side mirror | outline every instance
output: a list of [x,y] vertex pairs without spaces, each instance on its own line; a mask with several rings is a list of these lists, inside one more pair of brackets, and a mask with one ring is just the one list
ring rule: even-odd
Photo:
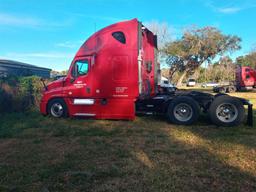
[[48,89],[45,83],[45,79],[43,78],[40,79],[40,80],[42,83],[46,91],[48,90]]
[[73,83],[75,80],[77,76],[77,67],[78,66],[74,65],[71,72],[70,83]]

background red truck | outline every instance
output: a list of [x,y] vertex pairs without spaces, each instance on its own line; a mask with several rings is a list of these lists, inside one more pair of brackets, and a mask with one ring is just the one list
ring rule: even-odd
[[218,86],[213,88],[213,91],[219,93],[231,93],[237,91],[248,91],[256,89],[256,69],[252,69],[251,67],[245,66],[238,66],[236,70],[235,78],[235,83],[232,85]]
[[45,115],[48,114],[55,117],[76,116],[99,119],[134,119],[136,114],[149,114],[147,115],[160,114],[165,115],[169,121],[178,124],[192,124],[197,120],[201,111],[208,113],[213,123],[218,125],[231,126],[240,124],[243,120],[245,115],[245,110],[243,105],[249,105],[249,117],[248,122],[252,122],[252,106],[247,100],[240,98],[236,98],[225,95],[220,95],[214,96],[209,94],[198,92],[188,92],[158,93],[158,87],[160,84],[160,67],[157,61],[157,37],[136,19],[121,22],[111,25],[93,34],[81,47],[75,56],[69,69],[67,76],[50,83],[45,88],[40,106],[41,113]]
[[252,69],[251,67],[238,67],[236,71],[236,81],[237,89],[240,90],[250,90],[254,88],[256,88],[256,69]]

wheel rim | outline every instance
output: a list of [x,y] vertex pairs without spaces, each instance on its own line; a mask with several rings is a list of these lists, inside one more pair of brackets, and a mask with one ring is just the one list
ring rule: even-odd
[[59,103],[54,103],[51,107],[51,112],[52,116],[57,117],[61,117],[63,114],[63,106]]
[[224,103],[220,105],[219,105],[216,110],[216,114],[218,119],[223,122],[228,123],[233,122],[238,116],[238,111],[237,107],[233,104],[229,103]]
[[193,114],[193,110],[192,110],[191,106],[185,103],[181,103],[177,105],[176,105],[173,111],[174,115],[175,118],[180,121],[185,122],[190,120]]

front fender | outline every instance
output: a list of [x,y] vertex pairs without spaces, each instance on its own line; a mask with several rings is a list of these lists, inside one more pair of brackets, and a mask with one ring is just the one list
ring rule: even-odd
[[47,114],[47,105],[50,100],[57,98],[66,98],[67,96],[68,95],[64,94],[62,90],[55,90],[57,89],[53,90],[45,91],[42,96],[42,98],[40,102],[40,112],[45,115]]

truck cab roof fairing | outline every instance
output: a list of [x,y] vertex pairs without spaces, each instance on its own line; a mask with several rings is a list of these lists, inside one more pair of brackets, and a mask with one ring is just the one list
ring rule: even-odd
[[[137,19],[132,19],[132,20],[120,22],[106,27],[100,30],[87,39],[83,45],[80,48],[76,54],[75,58],[87,55],[93,55],[99,53],[102,49],[107,49],[110,44],[110,49],[113,44],[111,42],[117,41],[116,40],[111,34],[119,31],[124,33],[126,40],[125,44],[122,44],[129,47],[130,48],[137,48],[137,42],[135,37],[134,39],[134,35],[137,35],[138,21]],[[121,43],[117,42],[117,46],[122,46]]]

